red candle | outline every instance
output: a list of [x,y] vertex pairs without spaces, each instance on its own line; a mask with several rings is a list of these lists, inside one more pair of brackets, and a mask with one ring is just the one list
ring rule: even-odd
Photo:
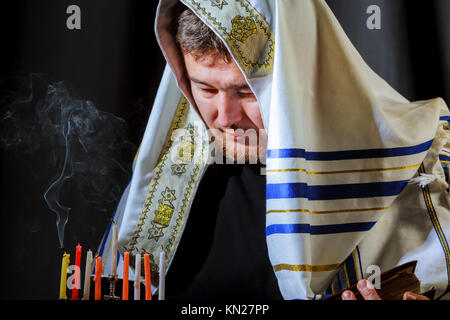
[[149,256],[146,252],[144,255],[144,261],[145,281],[145,300],[152,300],[151,289],[151,283],[150,264]]
[[94,283],[95,281],[95,300],[101,300],[101,286],[102,266],[102,261],[101,256],[98,256],[96,259],[95,272]]
[[72,292],[72,300],[78,300],[78,293],[80,286],[80,275],[81,255],[82,247],[79,243],[76,247],[75,268],[75,270],[73,282],[74,286]]
[[122,300],[128,300],[128,296],[129,286],[128,288],[129,280],[129,252],[124,252],[123,271],[123,283]]

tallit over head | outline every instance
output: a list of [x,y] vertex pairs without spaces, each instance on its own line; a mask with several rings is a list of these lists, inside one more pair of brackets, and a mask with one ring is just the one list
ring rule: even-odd
[[[418,260],[416,272],[424,291],[433,286],[441,296],[449,287],[450,253],[447,239],[450,235],[450,220],[448,186],[445,170],[450,160],[449,134],[446,128],[450,114],[442,99],[410,102],[398,93],[368,67],[351,43],[331,11],[323,0],[180,0],[188,7],[223,40],[259,101],[263,122],[268,134],[266,206],[266,229],[268,253],[284,299],[319,299],[368,277],[375,264],[383,271],[412,260]],[[211,150],[205,127],[190,93],[180,51],[176,45],[172,19],[177,0],[160,0],[156,23],[156,35],[168,63],[163,76],[143,139],[133,167],[133,176],[118,206],[114,219],[120,224],[119,251],[150,254],[153,290],[157,290],[160,251],[165,251],[169,267],[181,238],[198,185],[206,169]],[[111,236],[107,231],[100,247],[105,263],[104,275],[108,275]]]

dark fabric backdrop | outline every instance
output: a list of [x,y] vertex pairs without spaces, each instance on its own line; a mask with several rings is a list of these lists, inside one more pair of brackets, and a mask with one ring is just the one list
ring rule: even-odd
[[[0,298],[5,299],[54,299],[58,297],[62,249],[59,244],[55,216],[44,200],[44,193],[63,170],[66,149],[62,135],[59,110],[35,116],[42,106],[39,102],[49,98],[47,86],[64,80],[62,95],[67,99],[90,100],[92,113],[80,115],[83,128],[91,126],[95,131],[72,136],[77,141],[71,148],[73,174],[61,185],[60,202],[71,210],[65,230],[64,245],[74,261],[76,243],[80,242],[85,249],[96,250],[120,195],[131,175],[131,162],[141,138],[164,66],[164,61],[154,36],[153,27],[157,1],[121,0],[19,0],[2,4],[0,26],[2,44],[0,124],[1,224],[0,241],[2,250]],[[352,41],[370,66],[410,101],[441,97],[450,102],[450,0],[327,0]],[[66,25],[66,7],[76,3],[81,9],[81,30],[67,30]],[[374,4],[380,6],[382,15],[381,30],[370,30],[366,27],[367,7]],[[48,117],[55,128],[49,129]]]

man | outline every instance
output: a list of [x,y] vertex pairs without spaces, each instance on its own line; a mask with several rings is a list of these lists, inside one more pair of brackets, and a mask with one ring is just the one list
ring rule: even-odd
[[[450,219],[447,199],[442,197],[448,186],[437,154],[444,153],[448,138],[442,119],[449,114],[443,101],[438,99],[420,103],[409,103],[370,70],[358,55],[324,2],[320,0],[276,2],[253,1],[182,1],[189,8],[178,15],[179,2],[166,0],[160,3],[156,32],[170,69],[166,69],[134,168],[133,178],[122,199],[116,218],[120,223],[120,250],[135,253],[149,252],[156,258],[163,249],[169,261],[167,294],[183,287],[178,293],[185,298],[200,299],[229,297],[303,299],[320,299],[368,276],[367,266],[376,265],[384,271],[409,260],[419,260],[417,274],[422,282],[422,292],[434,285],[440,297],[448,290],[450,257],[447,240]],[[247,129],[257,132],[260,141],[268,133],[267,180],[255,174],[261,167],[245,166],[237,170],[224,165],[209,165],[205,159],[215,148],[207,143],[208,128],[224,137],[214,140],[223,144],[227,159],[243,153],[248,162],[251,152],[265,147],[240,138]],[[357,287],[366,299],[379,299],[371,283],[361,280]],[[427,172],[434,174],[422,187],[407,182],[422,179]],[[426,299],[418,294],[405,293],[404,299]],[[159,265],[153,257],[152,268],[156,276]],[[354,295],[345,294],[343,299],[355,299]],[[418,128],[413,134],[410,129],[412,123]],[[174,30],[174,16],[179,26]],[[184,128],[184,135],[175,133]]]

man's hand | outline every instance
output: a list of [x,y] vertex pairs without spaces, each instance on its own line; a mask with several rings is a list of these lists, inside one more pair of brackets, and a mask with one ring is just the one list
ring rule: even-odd
[[[364,299],[365,300],[383,300],[379,296],[376,290],[371,282],[367,280],[363,279],[358,282],[357,286],[358,290]],[[423,295],[419,295],[411,292],[405,292],[403,296],[403,300],[431,300]],[[349,290],[347,290],[342,293],[342,300],[357,300],[353,292]]]

